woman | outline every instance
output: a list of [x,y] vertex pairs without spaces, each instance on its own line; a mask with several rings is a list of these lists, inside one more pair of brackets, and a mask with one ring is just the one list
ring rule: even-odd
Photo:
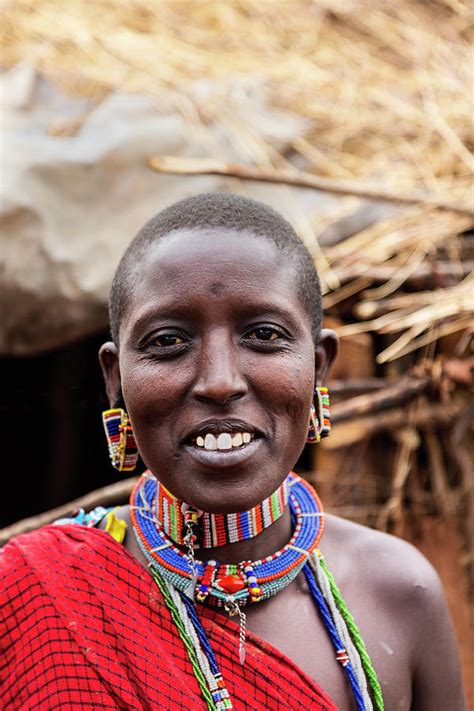
[[[291,227],[277,213],[258,203],[231,195],[211,194],[185,200],[160,213],[141,230],[121,260],[110,294],[111,340],[101,348],[100,359],[111,409],[104,419],[113,464],[129,470],[135,462],[135,442],[149,473],[139,481],[128,506],[115,511],[92,516],[88,526],[50,526],[12,541],[0,557],[6,582],[0,669],[5,708],[250,709],[418,709],[464,709],[456,649],[439,581],[430,565],[413,547],[399,540],[331,516],[324,518],[317,495],[291,472],[307,439],[314,442],[329,429],[325,382],[338,348],[335,333],[321,328],[321,293],[312,261]],[[345,596],[342,602],[334,578]]]

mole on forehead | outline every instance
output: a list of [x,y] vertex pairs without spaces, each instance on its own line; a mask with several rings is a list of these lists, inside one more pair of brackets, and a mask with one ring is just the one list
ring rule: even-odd
[[220,282],[214,282],[210,285],[209,290],[211,294],[218,297],[222,295],[225,291],[227,287],[224,283]]

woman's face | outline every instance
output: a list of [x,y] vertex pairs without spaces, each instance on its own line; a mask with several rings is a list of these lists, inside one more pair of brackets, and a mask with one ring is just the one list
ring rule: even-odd
[[245,511],[273,493],[295,463],[305,443],[316,370],[328,367],[326,349],[318,349],[315,356],[310,319],[298,296],[295,270],[291,258],[269,241],[242,232],[201,230],[174,232],[151,247],[141,267],[120,328],[120,350],[118,356],[112,344],[105,344],[100,355],[112,401],[121,388],[142,458],[146,465],[175,496],[200,509],[213,512]]

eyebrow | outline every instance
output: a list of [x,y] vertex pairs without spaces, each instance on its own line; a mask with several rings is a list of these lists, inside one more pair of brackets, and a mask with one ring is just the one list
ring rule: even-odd
[[183,319],[183,308],[181,307],[177,308],[175,300],[174,302],[157,307],[156,306],[148,309],[143,313],[134,321],[131,329],[132,333],[146,326],[153,321],[160,318]]
[[[183,301],[178,307],[175,300],[171,302],[165,303],[157,307],[150,308],[138,317],[132,326],[131,331],[133,335],[145,328],[154,321],[164,319],[188,320],[190,321],[195,320],[195,308],[192,302],[183,306]],[[282,318],[297,329],[299,326],[299,319],[296,319],[284,305],[273,302],[265,302],[259,301],[254,303],[247,302],[236,309],[237,315],[241,318],[260,314],[267,317],[276,316]]]

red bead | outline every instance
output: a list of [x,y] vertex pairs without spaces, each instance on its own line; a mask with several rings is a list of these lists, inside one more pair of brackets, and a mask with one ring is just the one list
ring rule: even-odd
[[224,577],[217,580],[218,585],[225,591],[232,594],[241,590],[245,587],[244,581],[237,576],[233,575],[228,575]]

